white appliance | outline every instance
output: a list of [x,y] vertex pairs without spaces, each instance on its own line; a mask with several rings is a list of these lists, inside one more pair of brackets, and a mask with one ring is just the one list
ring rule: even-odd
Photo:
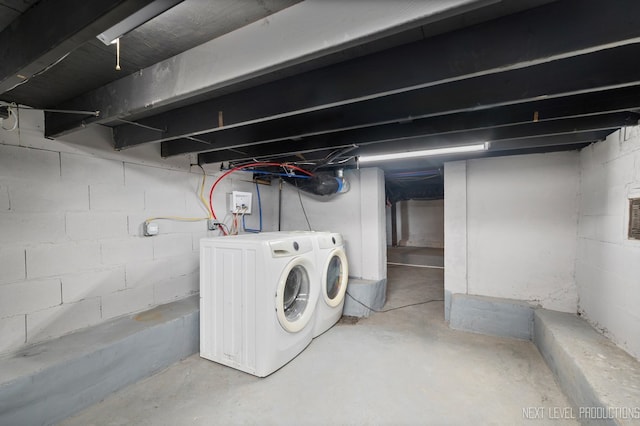
[[283,366],[304,350],[313,338],[314,314],[320,292],[319,274],[315,266],[317,262],[314,236],[281,232],[271,232],[202,239],[200,245],[200,356],[260,377],[266,376]]
[[317,264],[319,269],[321,290],[317,308],[313,336],[316,337],[325,332],[338,322],[342,316],[346,291],[348,282],[348,263],[345,251],[342,235],[338,233],[322,232],[316,232],[318,256]]

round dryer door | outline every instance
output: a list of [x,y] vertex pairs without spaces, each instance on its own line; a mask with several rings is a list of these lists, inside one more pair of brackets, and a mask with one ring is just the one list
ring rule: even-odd
[[311,319],[315,307],[311,300],[311,287],[312,265],[307,261],[301,258],[298,258],[291,261],[284,270],[281,276],[276,293],[276,309],[279,322],[284,329],[290,332],[297,332],[303,329]]
[[325,302],[332,307],[337,307],[344,300],[348,279],[348,265],[345,252],[341,249],[336,249],[331,252],[324,269],[322,285]]

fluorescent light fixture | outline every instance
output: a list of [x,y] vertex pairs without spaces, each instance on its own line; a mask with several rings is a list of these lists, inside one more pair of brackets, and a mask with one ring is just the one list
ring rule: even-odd
[[488,142],[485,143],[470,145],[438,148],[425,150],[394,153],[373,155],[366,155],[358,157],[360,162],[373,162],[409,158],[443,155],[448,154],[465,153],[470,152],[483,151],[488,149]]
[[156,0],[131,15],[112,27],[97,36],[100,41],[106,45],[112,44],[115,40],[159,15],[184,0]]

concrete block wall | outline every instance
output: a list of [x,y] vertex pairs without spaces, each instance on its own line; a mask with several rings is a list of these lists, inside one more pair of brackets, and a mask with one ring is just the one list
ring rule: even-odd
[[444,170],[444,186],[445,198],[444,202],[445,228],[444,232],[445,240],[444,279],[445,283],[444,306],[445,320],[449,321],[453,294],[468,294],[468,286],[467,275],[468,269],[467,246],[467,161],[461,161],[446,163]]
[[580,211],[578,233],[578,247],[576,263],[576,281],[580,297],[579,312],[596,328],[636,358],[640,358],[640,317],[638,313],[640,265],[640,240],[628,240],[629,198],[640,198],[640,127],[628,127],[612,134],[606,140],[589,146],[580,152]]
[[[360,171],[345,171],[345,178],[349,181],[350,188],[348,192],[331,196],[315,196],[296,189],[293,185],[284,183],[282,194],[282,208],[281,229],[285,231],[294,230],[306,230],[339,232],[343,235],[347,256],[349,260],[349,275],[358,277],[363,273],[361,260],[362,246],[362,232],[360,224],[361,212],[360,202],[361,186]],[[305,212],[309,222],[305,218]],[[337,216],[338,220],[333,219]]]
[[[21,110],[19,132],[0,131],[0,299],[0,354],[13,351],[25,345],[53,338],[117,317],[126,315],[193,294],[198,290],[198,251],[200,238],[218,234],[206,230],[205,222],[181,222],[159,221],[161,235],[149,237],[142,236],[142,224],[148,217],[169,216],[205,217],[208,213],[197,196],[202,176],[194,155],[161,159],[157,145],[134,147],[118,153],[112,150],[108,128],[92,127],[57,141],[43,139],[43,118],[40,112]],[[331,230],[343,233],[346,239],[351,276],[381,282],[386,279],[386,243],[384,223],[384,175],[378,168],[346,172],[352,188],[349,193],[328,199],[301,194],[311,223],[315,230]],[[213,203],[219,218],[229,222],[226,194],[234,190],[253,192],[253,210],[257,212],[256,188],[240,171],[226,178],[216,189]],[[307,230],[297,190],[286,184],[283,191],[282,230]],[[278,230],[278,185],[260,186],[264,231]],[[217,164],[207,166],[206,193],[220,173]],[[259,228],[258,213],[245,218],[247,227]]]
[[403,246],[444,248],[444,200],[408,200],[398,202],[396,215],[397,219],[398,241],[398,245]]
[[445,168],[445,282],[446,314],[451,308],[451,295],[457,293],[526,301],[533,305],[566,312],[577,312],[577,291],[574,278],[578,211],[579,153],[567,152],[471,160],[464,162],[446,163]]
[[[142,236],[142,223],[146,218],[171,215],[206,218],[208,212],[196,196],[203,174],[191,155],[164,160],[160,158],[157,146],[138,147],[121,153],[114,152],[105,129],[89,129],[63,141],[53,141],[42,138],[43,118],[40,112],[20,110],[20,128],[14,132],[0,131],[0,337],[0,353],[10,352],[25,345],[49,339],[120,316],[143,310],[197,293],[199,264],[198,260],[199,238],[218,234],[206,231],[206,222],[180,222],[158,221],[161,235],[149,237]],[[230,176],[216,190],[214,202],[224,217],[226,205],[225,193],[233,189],[252,190],[252,185]],[[265,222],[273,224],[272,193],[277,194],[276,189],[265,188]],[[220,170],[210,167],[206,183],[207,192]],[[247,226],[257,226],[257,216],[247,219]]]
[[[350,189],[347,193],[323,197],[311,195],[301,191],[299,196],[298,191],[293,185],[285,184],[283,190],[282,230],[307,230],[310,224],[312,230],[338,232],[343,234],[349,266],[349,276],[377,281],[386,279],[386,236],[384,174],[380,168],[367,168],[359,170],[347,170],[344,177],[349,181]],[[308,226],[302,207],[304,206],[309,222]]]

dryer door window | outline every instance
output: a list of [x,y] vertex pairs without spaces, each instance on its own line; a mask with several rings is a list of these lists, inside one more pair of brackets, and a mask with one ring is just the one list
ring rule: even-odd
[[312,286],[318,289],[317,277],[314,285],[311,280],[314,275],[313,264],[307,260],[300,258],[296,258],[290,262],[283,271],[279,281],[276,293],[276,311],[279,323],[283,328],[289,332],[297,332],[303,329],[311,320],[317,299],[317,291],[313,297]]
[[330,260],[327,269],[327,278],[325,283],[327,295],[329,299],[335,299],[339,292],[341,285],[342,280],[343,272],[342,262],[338,256],[333,256]]
[[310,286],[310,282],[308,274],[305,268],[300,265],[295,265],[289,272],[286,278],[283,297],[283,307],[286,318],[290,321],[296,321],[302,316],[309,302]]
[[328,261],[325,265],[323,280],[323,295],[326,303],[332,307],[336,307],[343,302],[348,282],[348,265],[345,253],[342,249],[336,249],[331,254]]

